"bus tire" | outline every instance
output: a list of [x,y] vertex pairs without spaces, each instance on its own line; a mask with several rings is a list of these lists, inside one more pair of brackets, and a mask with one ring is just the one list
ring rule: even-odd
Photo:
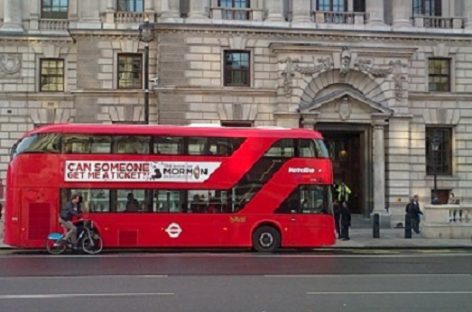
[[277,250],[280,246],[280,234],[278,230],[271,226],[261,226],[254,231],[252,238],[253,247],[256,251],[261,252],[273,252]]

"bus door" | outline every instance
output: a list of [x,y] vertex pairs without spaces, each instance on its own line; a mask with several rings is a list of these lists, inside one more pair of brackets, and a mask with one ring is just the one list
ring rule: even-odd
[[18,216],[21,221],[20,227],[21,239],[25,247],[31,246],[35,246],[39,243],[43,243],[46,239],[48,234],[57,226],[57,214],[54,208],[59,201],[57,196],[54,196],[52,191],[48,189],[32,188],[25,188],[21,197],[22,216]]

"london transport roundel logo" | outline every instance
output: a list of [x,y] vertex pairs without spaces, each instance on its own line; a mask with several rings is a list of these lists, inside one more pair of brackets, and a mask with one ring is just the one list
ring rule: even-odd
[[168,225],[168,226],[165,230],[171,239],[172,238],[178,238],[183,230],[182,229],[179,224],[175,223],[172,223]]

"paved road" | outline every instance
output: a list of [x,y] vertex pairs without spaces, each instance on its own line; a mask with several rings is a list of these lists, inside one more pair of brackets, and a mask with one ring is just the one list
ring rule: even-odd
[[397,251],[378,251],[376,255],[353,254],[286,253],[274,255],[263,255],[251,253],[132,253],[108,254],[93,257],[76,255],[58,257],[35,254],[9,254],[0,256],[0,311],[194,311],[416,311],[468,311],[472,305],[472,252],[465,250],[448,251],[405,252]]

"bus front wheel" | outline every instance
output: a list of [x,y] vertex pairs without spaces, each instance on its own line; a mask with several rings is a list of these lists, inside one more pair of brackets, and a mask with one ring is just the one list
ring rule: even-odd
[[280,234],[278,230],[271,226],[262,226],[254,231],[252,238],[253,247],[256,251],[261,252],[272,252],[277,250],[280,246]]

